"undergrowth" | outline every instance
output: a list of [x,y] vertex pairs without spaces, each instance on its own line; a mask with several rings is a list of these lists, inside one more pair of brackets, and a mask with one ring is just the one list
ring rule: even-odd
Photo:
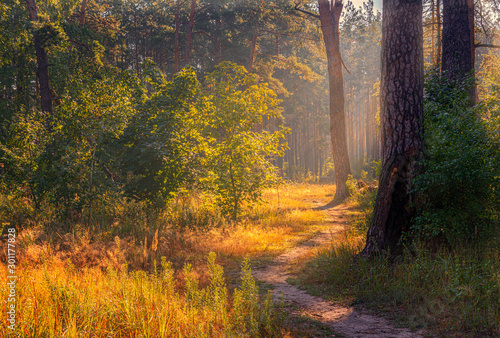
[[[7,196],[0,197],[0,214],[3,227],[17,229],[16,252],[18,281],[16,290],[18,307],[16,331],[22,337],[92,336],[99,337],[160,337],[181,336],[204,337],[287,336],[292,332],[307,333],[306,325],[291,325],[295,321],[286,316],[284,310],[273,308],[270,296],[257,286],[250,273],[247,257],[256,265],[263,263],[299,242],[313,236],[322,226],[324,214],[310,209],[310,201],[327,202],[334,193],[334,186],[287,185],[265,191],[263,198],[265,203],[255,206],[236,223],[223,221],[211,207],[210,202],[194,194],[174,200],[167,210],[155,210],[143,204],[116,199],[106,202],[101,211],[98,202],[89,222],[85,212],[76,219],[60,223],[47,208],[36,216],[28,199],[17,199]],[[0,298],[7,299],[6,277],[7,250],[0,250]],[[6,321],[1,321],[0,336],[6,335]],[[5,316],[6,307],[1,307],[0,315]],[[242,273],[238,273],[243,263]]]
[[[242,258],[246,256],[272,257],[312,234],[320,228],[324,215],[319,211],[311,210],[304,199],[322,196],[326,200],[334,190],[334,186],[318,186],[314,190],[308,185],[286,185],[263,192],[264,203],[256,206],[241,218],[238,223],[229,223],[217,213],[208,200],[194,194],[177,199],[166,209],[156,210],[144,204],[117,199],[107,202],[101,213],[94,210],[90,224],[85,214],[76,221],[69,220],[63,223],[51,218],[50,211],[39,215],[17,215],[15,209],[29,214],[29,203],[6,197],[0,200],[0,215],[5,228],[15,225],[18,229],[19,259],[33,265],[40,264],[44,255],[54,256],[62,265],[68,258],[78,267],[99,267],[104,270],[109,266],[119,270],[125,262],[130,269],[151,271],[153,260],[164,256],[179,269],[187,262],[204,270],[204,260],[210,251],[216,252],[225,265],[230,265],[237,270]],[[23,222],[24,227],[15,222],[20,217],[27,217],[32,222]],[[1,250],[0,260],[4,261],[6,253]],[[18,205],[25,205],[21,210]]]
[[[110,337],[178,337],[182,336],[201,337],[243,336],[254,337],[280,335],[279,323],[283,318],[280,309],[273,306],[271,293],[261,296],[246,259],[242,267],[240,286],[231,294],[226,286],[222,267],[216,263],[216,255],[212,252],[208,257],[209,285],[203,289],[199,287],[199,280],[189,264],[185,265],[182,275],[184,282],[180,283],[171,264],[163,258],[151,274],[143,271],[128,272],[126,267],[119,272],[110,267],[104,272],[94,268],[80,270],[70,263],[65,266],[54,266],[48,257],[43,265],[34,269],[25,266],[18,269],[17,302],[20,310],[16,317],[16,334],[11,334],[4,319],[0,325],[0,335],[8,337],[61,337],[65,336]],[[1,287],[0,297],[7,300],[6,273],[0,276]],[[7,317],[2,306],[2,317]]]
[[420,243],[415,243],[406,249],[402,256],[396,258],[380,257],[367,260],[357,258],[365,243],[365,235],[369,222],[373,201],[372,194],[354,195],[350,203],[356,205],[355,210],[348,213],[349,225],[344,239],[334,243],[303,264],[297,275],[295,281],[314,294],[348,305],[360,304],[378,313],[384,314],[414,329],[424,328],[434,336],[466,336],[477,337],[500,336],[500,247],[497,240],[480,246],[449,246],[432,250]]

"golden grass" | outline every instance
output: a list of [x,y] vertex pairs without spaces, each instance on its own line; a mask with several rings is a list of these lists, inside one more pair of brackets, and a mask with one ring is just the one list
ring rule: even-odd
[[[270,189],[265,192],[263,198],[264,202],[249,210],[238,224],[207,228],[175,227],[168,224],[169,218],[162,216],[163,224],[156,223],[156,227],[141,223],[135,225],[136,229],[141,229],[141,234],[137,235],[125,233],[117,236],[110,236],[111,229],[106,232],[90,231],[83,225],[77,225],[72,233],[51,233],[41,228],[27,229],[18,235],[18,244],[21,248],[18,259],[31,266],[41,264],[44,256],[52,256],[54,264],[64,265],[69,259],[77,268],[90,267],[97,267],[103,270],[110,266],[119,271],[125,262],[133,270],[151,270],[153,259],[159,260],[161,256],[174,263],[175,268],[181,268],[186,261],[196,267],[204,262],[208,253],[214,251],[221,259],[239,262],[245,257],[274,256],[308,238],[321,228],[324,216],[322,212],[310,209],[313,203],[325,203],[334,191],[334,186],[291,184],[275,189]],[[203,205],[191,213],[204,213]],[[6,253],[1,251],[0,258],[4,262]],[[156,237],[157,244],[153,246]]]
[[[90,230],[84,225],[75,225],[71,233],[54,232],[44,227],[33,227],[20,232],[17,238],[18,279],[17,296],[17,333],[23,337],[74,337],[78,336],[99,337],[160,337],[181,336],[204,337],[233,336],[256,336],[273,331],[270,304],[256,298],[256,288],[248,290],[252,284],[247,275],[246,290],[236,289],[231,297],[231,290],[236,283],[236,273],[245,257],[255,260],[268,259],[312,236],[323,227],[324,213],[310,208],[327,202],[334,195],[334,186],[291,184],[275,189],[268,189],[263,196],[264,203],[249,209],[238,224],[218,227],[178,227],[168,222],[184,217],[183,213],[159,215],[154,224],[147,223],[147,217],[135,205],[121,211],[121,219],[102,231]],[[225,266],[231,287],[228,291],[220,276],[215,288],[213,271],[205,262],[210,252],[216,253],[219,263]],[[190,218],[200,219],[211,212],[204,204],[197,201],[189,206]],[[6,265],[0,263],[0,299],[7,299],[6,276]],[[220,310],[214,311],[213,297],[208,296],[215,291],[229,295],[216,306]],[[0,323],[0,337],[8,333],[6,321]],[[5,262],[6,253],[4,249],[0,254],[0,262]],[[162,269],[156,265],[162,258],[165,262]],[[5,319],[6,308],[2,307],[0,314]],[[129,223],[134,226],[130,228],[118,228]]]
[[[197,286],[198,281],[187,266],[184,270],[185,284],[184,293],[175,288],[174,272],[168,263],[162,262],[161,272],[147,273],[140,270],[129,274],[125,268],[120,273],[111,268],[104,272],[97,268],[77,269],[70,263],[65,267],[56,266],[48,259],[42,265],[35,268],[25,267],[18,269],[16,330],[14,334],[8,327],[5,320],[0,321],[0,336],[41,337],[190,337],[256,336],[260,333],[272,334],[273,330],[270,317],[273,311],[270,297],[259,300],[258,290],[251,278],[245,277],[242,288],[236,290],[232,298],[235,311],[229,306],[227,291],[222,278],[222,268],[215,264],[215,255],[211,255],[209,259],[210,284],[206,290],[200,290]],[[2,266],[0,297],[7,299],[6,272]],[[5,310],[2,306],[1,318],[6,318]]]

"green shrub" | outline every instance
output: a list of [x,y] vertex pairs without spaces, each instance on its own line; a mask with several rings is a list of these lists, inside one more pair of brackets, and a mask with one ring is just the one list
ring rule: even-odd
[[469,82],[456,85],[445,82],[434,74],[429,77],[426,88],[427,94],[425,104],[425,133],[427,152],[423,166],[423,172],[416,181],[417,190],[421,192],[420,212],[412,229],[415,235],[422,238],[440,238],[450,243],[490,237],[495,224],[494,220],[498,206],[499,172],[496,150],[499,144],[493,139],[488,131],[489,120],[482,118],[483,108],[480,106],[470,107],[467,90]]

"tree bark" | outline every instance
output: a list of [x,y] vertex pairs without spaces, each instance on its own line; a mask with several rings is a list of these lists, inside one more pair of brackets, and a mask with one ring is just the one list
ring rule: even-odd
[[442,31],[441,10],[441,0],[436,0],[436,10],[437,30],[437,47],[436,60],[436,64],[439,65],[441,64],[442,46]]
[[[474,76],[474,63],[475,59],[474,38],[474,5],[473,0],[443,0],[443,28],[442,63],[441,70],[443,74],[449,81],[456,82],[462,82],[470,75]],[[475,104],[475,85],[471,85],[469,89],[469,93],[471,104]]]
[[134,7],[134,28],[135,48],[135,55],[136,73],[139,78],[140,73],[139,62],[139,37],[138,33],[137,14],[137,7]]
[[[42,45],[39,37],[36,32],[33,35],[37,61],[37,75],[39,84],[39,88],[41,100],[41,107],[42,111],[48,113],[50,116],[52,113],[52,99],[49,78],[47,55],[45,50]],[[37,9],[36,0],[26,0],[29,16],[31,21],[36,22],[38,21],[38,16]],[[46,127],[50,132],[51,127],[49,122],[48,121]]]
[[334,198],[326,207],[330,207],[340,204],[349,194],[346,185],[347,179],[351,172],[348,152],[347,148],[345,118],[344,109],[344,89],[342,67],[342,62],[340,50],[340,41],[339,26],[340,16],[343,8],[343,4],[341,0],[318,0],[321,25],[325,45],[327,54],[330,97],[330,128],[333,160],[335,168],[335,174],[336,192]]
[[87,4],[88,4],[87,0],[83,0],[82,3],[80,10],[79,23],[81,26],[85,25],[86,18]]
[[251,73],[252,73],[253,69],[253,65],[255,57],[256,48],[259,29],[259,25],[257,25],[253,33],[251,43],[251,47],[249,61],[248,72]]
[[222,47],[223,29],[221,17],[221,11],[219,7],[218,10],[218,15],[216,21],[217,32],[216,47],[216,54],[215,58],[216,64],[218,64],[222,62]]
[[174,51],[174,68],[173,66],[174,73],[177,73],[180,69],[180,49],[179,40],[180,18],[180,6],[181,8],[180,0],[177,0],[177,6],[175,20],[174,46],[175,50]]
[[412,191],[414,179],[419,171],[418,161],[424,149],[423,128],[423,92],[424,82],[423,57],[422,0],[384,0],[383,7],[381,96],[381,109],[383,141],[382,168],[374,212],[369,228],[365,247],[361,253],[368,256],[389,250],[393,253],[397,252],[398,244],[402,231],[407,231],[415,211],[412,205],[416,196]]
[[435,67],[436,65],[435,52],[435,5],[434,0],[431,0],[430,10],[431,12],[431,62]]
[[189,20],[188,30],[186,40],[185,59],[184,61],[186,65],[190,64],[191,60],[191,50],[192,40],[193,30],[195,19],[197,0],[192,0],[191,3],[190,15]]

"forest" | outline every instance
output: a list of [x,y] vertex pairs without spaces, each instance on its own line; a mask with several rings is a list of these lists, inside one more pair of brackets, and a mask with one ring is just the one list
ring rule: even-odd
[[111,0],[0,0],[0,337],[500,337],[500,1],[494,0]]

